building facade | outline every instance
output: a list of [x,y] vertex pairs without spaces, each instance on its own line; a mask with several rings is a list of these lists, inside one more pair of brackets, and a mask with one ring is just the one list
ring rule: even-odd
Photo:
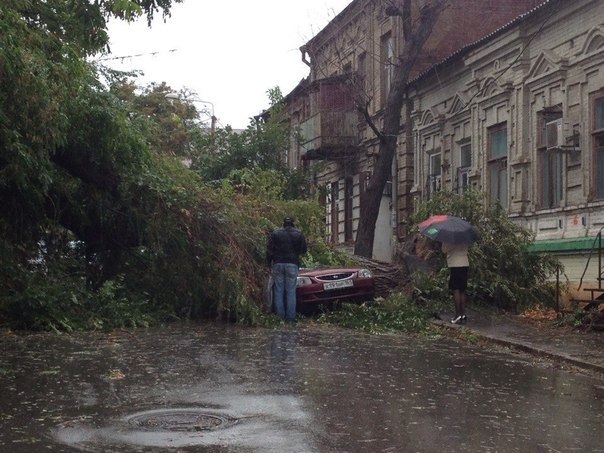
[[[485,192],[490,203],[499,202],[514,221],[536,232],[536,249],[556,252],[565,258],[568,272],[576,274],[595,235],[604,225],[604,73],[604,3],[598,0],[500,1],[458,0],[443,12],[415,67],[408,109],[402,112],[404,126],[397,140],[398,151],[392,170],[392,181],[385,190],[376,230],[374,257],[388,262],[407,231],[407,217],[417,203],[439,190],[465,191],[469,188]],[[380,0],[355,0],[314,38],[301,48],[303,59],[310,65],[310,74],[286,99],[293,128],[290,164],[309,166],[323,192],[326,217],[326,237],[336,244],[353,243],[359,212],[359,199],[371,170],[379,145],[366,119],[366,114],[379,127],[402,34],[401,16]],[[358,106],[368,107],[363,115]]]
[[[445,189],[460,192],[472,188],[484,192],[489,203],[499,202],[513,221],[535,232],[535,250],[557,253],[571,282],[577,282],[585,271],[586,257],[604,223],[604,20],[604,1],[549,1],[461,52],[434,66],[415,81],[412,95],[414,108],[408,120],[412,131],[413,181],[409,192],[416,201],[427,199],[433,191]],[[587,279],[596,280],[598,273],[597,260],[593,260],[586,274]]]

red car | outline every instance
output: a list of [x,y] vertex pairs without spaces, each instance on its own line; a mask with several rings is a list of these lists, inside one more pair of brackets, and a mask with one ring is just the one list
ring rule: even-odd
[[375,292],[375,285],[373,275],[368,269],[356,268],[301,268],[297,280],[297,302],[298,308],[308,307],[327,303],[342,302],[363,302],[372,300]]

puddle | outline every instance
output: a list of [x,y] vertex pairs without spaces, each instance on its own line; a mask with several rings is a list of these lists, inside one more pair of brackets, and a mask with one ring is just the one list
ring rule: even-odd
[[604,404],[602,381],[533,362],[529,357],[464,344],[445,338],[430,339],[400,335],[371,336],[352,331],[304,324],[279,331],[212,324],[185,324],[151,329],[65,335],[44,334],[2,337],[0,344],[0,388],[4,389],[0,411],[0,451],[14,453],[51,452],[207,452],[441,451],[444,445],[454,445],[457,451],[601,451]]
[[149,410],[135,413],[116,420],[109,421],[105,424],[86,420],[66,422],[57,427],[51,435],[60,443],[84,451],[97,451],[109,448],[128,447],[152,447],[163,448],[167,447],[210,446],[216,442],[216,437],[208,437],[208,433],[231,427],[239,421],[235,418],[212,409],[204,408],[172,408]]

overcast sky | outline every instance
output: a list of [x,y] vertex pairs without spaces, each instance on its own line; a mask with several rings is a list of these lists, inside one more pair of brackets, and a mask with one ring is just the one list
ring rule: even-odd
[[[165,23],[158,16],[149,29],[144,21],[132,24],[112,20],[109,25],[112,54],[105,56],[104,64],[114,68],[127,70],[136,69],[144,72],[138,83],[144,85],[150,82],[166,82],[176,90],[187,88],[197,93],[198,98],[211,103],[220,126],[230,125],[235,128],[245,128],[249,123],[249,118],[259,113],[268,106],[267,90],[279,85],[284,95],[291,91],[309,72],[309,68],[302,62],[299,47],[309,40],[349,4],[351,0],[230,0],[211,1],[203,0],[186,0],[181,4],[175,4]],[[212,109],[211,104],[197,106]]]

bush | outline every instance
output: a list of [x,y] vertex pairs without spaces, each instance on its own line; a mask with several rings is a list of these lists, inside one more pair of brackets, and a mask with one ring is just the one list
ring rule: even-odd
[[92,314],[89,327],[105,329],[114,328],[147,327],[153,324],[156,319],[152,314],[148,306],[148,295],[145,299],[146,294],[133,294],[129,293],[124,282],[124,276],[120,275],[116,279],[105,281],[98,291],[92,295],[90,302]]

